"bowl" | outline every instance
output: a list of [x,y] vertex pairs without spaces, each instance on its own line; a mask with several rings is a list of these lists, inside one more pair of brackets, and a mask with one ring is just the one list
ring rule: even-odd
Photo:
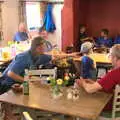
[[13,92],[22,92],[23,90],[23,86],[19,84],[14,84],[12,87]]

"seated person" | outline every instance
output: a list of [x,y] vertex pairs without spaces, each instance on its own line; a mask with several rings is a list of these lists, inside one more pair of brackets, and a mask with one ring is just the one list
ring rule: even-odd
[[79,53],[81,46],[81,44],[87,41],[92,41],[93,39],[89,37],[88,36],[86,30],[86,26],[84,25],[80,25],[80,29],[79,40],[77,42],[77,50]]
[[77,45],[77,52],[79,52],[81,47],[81,45],[85,38],[86,40],[88,37],[87,33],[86,32],[86,26],[84,25],[80,25],[80,31],[79,38],[76,45]]
[[[98,80],[95,82],[82,79],[75,82],[84,88],[86,92],[90,93],[94,93],[98,91],[103,90],[105,92],[109,93],[113,93],[114,91],[115,86],[118,84],[120,84],[120,77],[119,79],[120,71],[120,45],[118,44],[114,45],[110,50],[110,52],[109,57],[111,61],[114,68],[110,71],[104,76],[99,80]],[[114,101],[110,101],[110,102],[105,108],[105,110],[112,110],[112,102]]]
[[114,40],[114,44],[120,44],[120,34],[118,34],[115,38]]
[[46,45],[47,49],[46,52],[49,51],[51,51],[55,46],[56,48],[56,45],[52,45],[50,41],[46,40],[48,39],[48,34],[46,30],[45,31],[44,27],[41,27],[39,30],[39,35],[45,39],[46,41]]
[[85,79],[95,79],[95,75],[96,76],[94,72],[95,70],[95,66],[94,62],[89,56],[90,53],[92,53],[93,44],[89,42],[84,42],[86,43],[83,43],[81,47],[81,51],[79,51],[83,54],[81,62],[81,77]]
[[28,36],[27,30],[25,24],[24,23],[20,23],[19,25],[18,32],[16,32],[13,39],[14,41],[20,43],[18,42],[22,41],[28,40],[29,37]]
[[24,79],[25,69],[29,69],[31,66],[35,66],[42,65],[49,63],[51,60],[51,56],[49,55],[45,55],[44,52],[45,40],[39,36],[37,37],[35,37],[32,41],[31,47],[30,50],[24,52],[17,55],[15,58],[9,65],[3,73],[2,77],[0,79],[1,79],[0,84],[0,94],[2,94],[10,89],[12,85],[16,83],[21,83],[19,84],[23,83]]
[[112,39],[110,38],[109,37],[109,33],[108,29],[102,29],[101,31],[100,38],[99,36],[96,40],[96,47],[105,47],[109,48],[112,47],[113,43]]

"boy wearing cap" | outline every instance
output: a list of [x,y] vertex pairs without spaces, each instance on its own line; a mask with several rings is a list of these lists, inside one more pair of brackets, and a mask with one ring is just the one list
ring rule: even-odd
[[96,74],[92,72],[95,71],[95,67],[94,62],[89,56],[90,53],[92,53],[92,50],[93,44],[89,42],[84,42],[86,43],[83,43],[81,47],[81,51],[79,51],[83,54],[81,62],[81,77],[85,79],[95,79],[96,75]]

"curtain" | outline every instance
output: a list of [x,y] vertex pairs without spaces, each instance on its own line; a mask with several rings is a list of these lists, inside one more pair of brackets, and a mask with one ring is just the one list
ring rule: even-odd
[[2,2],[0,2],[0,41],[3,40],[3,32],[2,27],[3,29],[2,23],[3,19],[2,21]]
[[26,14],[26,2],[22,1],[19,1],[19,8],[18,6],[19,10],[19,23],[24,22],[26,24],[27,23]]

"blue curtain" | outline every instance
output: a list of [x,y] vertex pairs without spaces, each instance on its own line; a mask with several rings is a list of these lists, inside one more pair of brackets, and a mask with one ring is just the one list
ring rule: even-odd
[[53,20],[52,12],[52,8],[53,8],[52,4],[48,4],[47,6],[47,10],[46,10],[44,18],[44,22],[43,26],[47,32],[54,32],[55,29],[56,31],[56,27]]

